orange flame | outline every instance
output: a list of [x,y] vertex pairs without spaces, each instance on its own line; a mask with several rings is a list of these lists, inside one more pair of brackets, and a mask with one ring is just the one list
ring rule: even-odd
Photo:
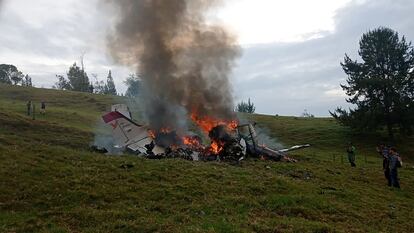
[[148,133],[151,138],[154,139],[156,138],[156,135],[154,131],[152,130],[148,130]]
[[196,113],[192,113],[191,115],[191,119],[206,133],[208,133],[215,127],[219,125],[225,125],[231,130],[233,130],[237,128],[238,124],[239,123],[235,120],[228,121],[215,119],[207,116],[199,117]]
[[193,148],[203,148],[203,147],[200,142],[200,141],[193,137],[188,136],[184,136],[186,137],[183,137],[183,144]]
[[173,131],[168,128],[162,128],[158,131],[157,131],[150,129],[148,131],[149,136],[154,139],[160,134],[168,134],[172,132]]
[[218,143],[214,141],[213,141],[210,146],[209,150],[214,154],[219,154],[223,149],[223,147],[218,144],[220,143]]
[[[212,129],[220,125],[223,125],[227,127],[227,129],[231,131],[236,129],[239,123],[235,120],[230,120],[228,121],[224,120],[220,120],[207,116],[200,116],[194,112],[191,115],[191,117],[192,121],[196,123],[200,129],[201,129],[206,133],[208,134]],[[223,143],[219,142],[213,140],[210,145],[208,149],[211,153],[215,154],[219,154],[223,149]]]
[[[212,129],[220,125],[226,126],[228,130],[235,130],[238,125],[238,121],[234,120],[221,120],[217,119],[207,116],[199,116],[195,112],[191,114],[191,118],[193,122],[197,124],[199,128],[208,134]],[[211,145],[207,148],[201,143],[199,139],[189,136],[183,136],[182,139],[182,143],[190,148],[198,150],[203,150],[207,149],[209,152],[218,155],[224,148],[224,142],[212,140]],[[155,139],[158,134],[167,134],[173,131],[167,127],[161,129],[157,131],[152,130],[148,130],[149,136]],[[176,149],[179,147],[174,145],[170,148]]]

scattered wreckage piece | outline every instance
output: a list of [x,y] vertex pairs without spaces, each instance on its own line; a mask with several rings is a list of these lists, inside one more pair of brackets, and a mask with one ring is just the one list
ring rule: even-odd
[[179,148],[174,150],[170,148],[167,148],[165,152],[165,153],[160,154],[156,154],[151,151],[150,151],[146,154],[144,156],[149,159],[159,160],[162,159],[173,159],[175,158],[182,159],[190,161],[198,160],[197,154],[193,151],[190,149]]
[[[234,128],[226,125],[218,125],[210,130],[209,135],[211,142],[211,146],[204,146],[200,137],[196,135],[191,136],[179,137],[174,131],[164,130],[158,133],[155,132],[147,126],[138,124],[132,120],[130,111],[126,105],[113,105],[112,111],[102,116],[103,121],[112,127],[112,133],[116,148],[150,159],[161,159],[178,158],[193,161],[217,161],[238,162],[250,156],[268,160],[279,161],[296,162],[296,160],[287,156],[287,152],[304,148],[310,147],[310,144],[293,146],[293,147],[280,150],[275,150],[259,144],[256,132],[252,124],[246,124],[238,125]],[[101,148],[95,147],[94,151],[111,151],[110,148]]]
[[89,148],[91,152],[99,153],[101,154],[105,154],[109,152],[106,148],[97,146],[98,145],[91,145]]
[[294,147],[278,150],[274,150],[264,145],[259,144],[257,134],[253,124],[241,124],[243,125],[238,125],[237,130],[238,135],[240,140],[245,142],[247,151],[247,153],[255,157],[259,157],[268,160],[278,161],[297,162],[296,160],[287,156],[287,152],[304,148],[310,147],[310,144],[300,145],[292,146]]

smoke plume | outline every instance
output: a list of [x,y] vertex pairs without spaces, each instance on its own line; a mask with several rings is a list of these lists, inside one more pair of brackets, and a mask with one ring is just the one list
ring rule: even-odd
[[117,22],[113,31],[108,37],[108,45],[111,55],[118,63],[134,67],[142,77],[144,89],[143,97],[146,117],[152,128],[158,130],[165,127],[173,127],[179,129],[182,125],[183,120],[191,114],[196,114],[200,118],[206,117],[218,120],[231,120],[235,118],[233,111],[233,101],[229,77],[234,61],[239,55],[240,50],[236,43],[236,39],[222,27],[208,24],[205,19],[205,13],[220,2],[215,0],[107,0],[116,7],[117,15]]

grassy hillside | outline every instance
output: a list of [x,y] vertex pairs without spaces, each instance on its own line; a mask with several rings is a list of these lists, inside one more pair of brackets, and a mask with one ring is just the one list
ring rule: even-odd
[[[123,100],[118,98],[80,93],[17,87],[0,85],[0,232],[414,232],[414,200],[414,166],[406,162],[400,172],[402,190],[394,190],[386,187],[381,168],[381,161],[374,152],[375,143],[383,139],[377,135],[354,135],[330,119],[309,119],[255,115],[244,116],[269,129],[269,134],[286,145],[301,143],[312,143],[314,147],[291,154],[300,161],[294,164],[263,161],[245,161],[239,166],[217,163],[192,162],[180,160],[150,161],[130,156],[108,156],[89,152],[88,147],[94,137],[93,132],[100,115],[112,104]],[[25,103],[29,98],[36,102],[47,101],[47,114],[34,120],[25,115]],[[357,168],[350,168],[346,162],[341,163],[345,143],[351,140],[356,141],[358,148]],[[413,139],[401,139],[398,146],[402,148],[404,159],[410,156]]]

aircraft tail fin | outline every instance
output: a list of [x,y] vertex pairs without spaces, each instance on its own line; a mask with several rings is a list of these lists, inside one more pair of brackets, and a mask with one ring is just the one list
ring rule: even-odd
[[107,124],[111,126],[113,131],[113,136],[118,147],[126,147],[134,151],[138,151],[142,153],[146,152],[145,146],[153,141],[153,139],[150,134],[148,128],[142,125],[136,123],[121,113],[117,111],[113,111],[102,116],[103,121]]

